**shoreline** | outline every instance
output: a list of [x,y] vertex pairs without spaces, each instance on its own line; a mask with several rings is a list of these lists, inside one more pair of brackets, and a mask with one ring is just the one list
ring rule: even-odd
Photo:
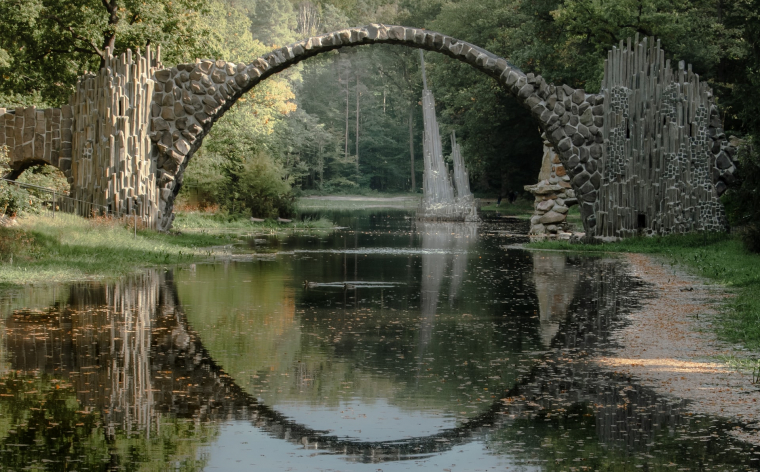
[[749,353],[718,339],[713,323],[719,312],[719,305],[733,296],[724,286],[706,284],[704,279],[687,274],[682,268],[672,266],[661,258],[643,254],[629,253],[622,254],[634,275],[653,285],[655,296],[641,301],[641,307],[627,315],[628,323],[612,336],[620,347],[610,349],[609,354],[589,359],[593,364],[606,371],[630,376],[642,385],[653,389],[656,393],[689,401],[687,408],[696,413],[720,417],[745,426],[731,431],[733,437],[760,446],[760,384],[752,384],[752,374],[731,367],[719,358],[750,358]]

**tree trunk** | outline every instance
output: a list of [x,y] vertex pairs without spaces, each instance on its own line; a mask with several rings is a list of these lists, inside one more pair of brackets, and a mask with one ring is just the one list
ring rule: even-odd
[[348,160],[348,155],[349,125],[349,81],[347,77],[346,82],[346,103],[345,126],[345,157],[346,163]]
[[500,191],[499,196],[503,197],[508,195],[507,194],[509,189],[508,185],[509,183],[509,175],[506,169],[501,169],[501,176]]
[[414,140],[413,138],[414,134],[413,129],[414,107],[414,102],[410,102],[409,115],[408,119],[409,129],[409,145],[410,153],[411,175],[411,191],[416,192],[415,168],[414,157]]
[[359,118],[360,112],[359,95],[360,97],[359,88],[359,76],[357,72],[356,77],[356,126],[355,134],[356,148],[356,169],[358,174],[359,168]]

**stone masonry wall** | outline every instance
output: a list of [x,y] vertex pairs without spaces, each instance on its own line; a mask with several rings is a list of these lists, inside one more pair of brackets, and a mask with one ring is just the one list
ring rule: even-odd
[[571,235],[569,226],[567,222],[567,214],[570,207],[579,203],[571,186],[569,177],[557,154],[548,141],[544,140],[544,151],[542,161],[542,166],[539,176],[539,183],[523,187],[535,196],[534,214],[531,220],[531,227],[529,233],[531,237],[555,239],[570,239]]
[[61,168],[65,172],[70,167],[71,153],[71,136],[72,113],[70,107],[65,106],[60,109],[37,109],[33,107],[18,107],[14,109],[0,108],[0,146],[6,146],[8,151],[12,170],[11,177],[17,177],[31,164],[47,164]]

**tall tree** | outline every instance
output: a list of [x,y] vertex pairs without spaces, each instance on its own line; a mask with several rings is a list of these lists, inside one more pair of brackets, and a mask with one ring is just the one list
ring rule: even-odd
[[164,61],[171,64],[185,58],[206,55],[206,44],[211,32],[200,19],[207,11],[205,0],[4,0],[0,5],[0,47],[4,60],[0,62],[0,93],[16,93],[26,95],[37,93],[52,103],[61,103],[68,98],[78,77],[88,70],[97,70],[102,65],[108,50],[117,55],[129,48],[136,50],[150,44],[162,47]]

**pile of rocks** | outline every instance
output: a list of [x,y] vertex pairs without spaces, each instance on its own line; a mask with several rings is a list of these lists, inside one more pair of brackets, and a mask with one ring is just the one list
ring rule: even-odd
[[560,239],[569,240],[573,235],[570,226],[567,222],[567,214],[570,207],[578,203],[575,193],[570,184],[570,178],[551,144],[544,138],[544,150],[541,170],[538,184],[523,187],[534,195],[534,214],[531,220],[531,226],[529,234],[532,238]]

